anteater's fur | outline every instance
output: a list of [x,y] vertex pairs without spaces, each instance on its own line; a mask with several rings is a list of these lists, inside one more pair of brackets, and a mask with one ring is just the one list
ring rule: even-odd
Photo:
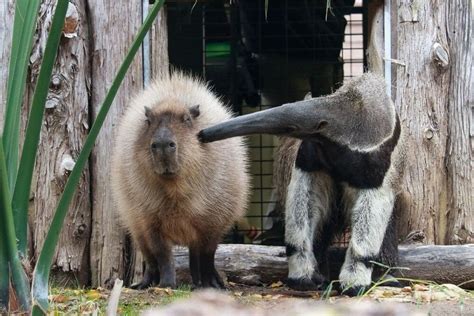
[[[249,192],[249,178],[247,172],[247,154],[241,137],[204,145],[198,141],[196,134],[202,129],[231,118],[230,112],[202,81],[179,73],[173,73],[156,81],[132,100],[118,127],[113,157],[112,187],[121,219],[145,257],[147,265],[144,280],[134,287],[143,288],[159,282],[160,286],[176,286],[175,275],[171,247],[176,244],[190,247],[190,267],[194,285],[203,286],[222,287],[223,284],[214,267],[214,254],[218,243],[235,221],[244,214]],[[178,170],[175,176],[170,178],[155,172],[150,145],[156,129],[163,120],[167,121],[177,145],[176,151]],[[197,117],[190,119],[190,114],[197,104],[199,113]],[[145,106],[150,110],[146,116]]]

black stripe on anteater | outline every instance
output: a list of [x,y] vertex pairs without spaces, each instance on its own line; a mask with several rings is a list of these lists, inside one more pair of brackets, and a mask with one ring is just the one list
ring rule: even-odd
[[368,152],[363,152],[355,150],[351,150],[348,146],[339,144],[323,136],[317,135],[309,139],[303,140],[298,151],[295,166],[305,172],[322,171],[326,171],[336,180],[342,182],[346,182],[351,186],[363,189],[381,187],[384,177],[390,166],[392,153],[399,140],[401,129],[399,118],[396,116],[396,123],[393,135],[376,149]]
[[286,244],[286,256],[289,257],[293,255],[298,252],[298,249],[294,246],[290,244]]

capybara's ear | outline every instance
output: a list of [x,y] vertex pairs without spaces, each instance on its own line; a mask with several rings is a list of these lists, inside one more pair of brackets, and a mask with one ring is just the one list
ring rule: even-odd
[[145,106],[144,105],[145,112],[145,116],[149,119],[151,119],[152,115],[152,111],[149,107]]
[[192,118],[195,118],[199,116],[200,114],[200,105],[198,104],[199,105],[195,105],[190,108],[190,113]]

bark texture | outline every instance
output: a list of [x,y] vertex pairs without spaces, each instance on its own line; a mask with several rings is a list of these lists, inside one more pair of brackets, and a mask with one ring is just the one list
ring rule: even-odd
[[[92,193],[93,201],[92,207],[93,225],[93,231],[91,243],[91,250],[92,282],[94,286],[101,285],[112,286],[116,277],[123,278],[126,271],[126,261],[125,236],[116,215],[110,189],[109,174],[114,171],[110,169],[110,155],[112,151],[114,135],[114,127],[121,115],[129,99],[141,89],[143,83],[141,53],[138,53],[125,78],[110,110],[98,138],[92,155],[91,168],[93,174],[92,185],[94,189]],[[107,0],[103,1],[88,1],[89,11],[89,17],[91,25],[92,73],[91,107],[94,118],[98,112],[108,90],[141,24],[142,18],[141,0],[126,1],[118,5],[116,1]]]
[[[82,148],[89,128],[88,92],[90,88],[90,79],[88,39],[89,33],[86,17],[85,0],[75,0],[70,2],[65,25],[53,72],[49,93],[47,98],[41,137],[37,156],[32,198],[30,229],[34,237],[32,245],[34,259],[38,256],[67,179]],[[56,272],[65,273],[68,279],[73,281],[77,280],[82,284],[87,283],[90,275],[88,258],[91,229],[90,185],[89,168],[85,167],[83,174],[63,227],[53,264],[53,268]],[[42,3],[40,9],[40,18],[30,61],[30,81],[28,85],[28,104],[31,101],[39,70],[56,1],[48,0]],[[23,111],[23,122],[27,120],[28,111]]]
[[[446,29],[449,48],[448,52],[448,62],[451,66],[449,77],[450,83],[448,87],[448,139],[446,157],[448,180],[448,191],[447,226],[445,238],[445,243],[449,244],[468,243],[474,243],[474,61],[474,46],[473,42],[474,34],[473,10],[472,1],[446,1],[447,9],[446,13],[448,21]],[[443,63],[445,53],[437,46],[434,50],[434,57],[440,67]]]
[[447,1],[431,0],[399,0],[398,5],[398,59],[406,65],[397,70],[397,91],[396,104],[401,114],[401,121],[409,131],[412,143],[408,154],[410,161],[406,173],[399,228],[402,236],[416,230],[424,230],[426,237],[425,242],[440,244],[473,242],[474,218],[473,141],[473,105],[472,92],[473,88],[472,63],[474,56],[472,46],[472,30],[473,26],[471,4],[466,0]]
[[367,56],[368,68],[373,72],[383,75],[383,67],[384,63],[383,60],[384,34],[383,23],[384,11],[384,0],[374,0],[368,2],[368,41]]

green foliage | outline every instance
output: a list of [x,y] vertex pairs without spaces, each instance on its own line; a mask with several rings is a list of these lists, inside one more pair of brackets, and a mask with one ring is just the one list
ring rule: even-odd
[[[65,0],[58,0],[53,18],[31,107],[19,169],[18,168],[18,155],[20,128],[19,124],[26,80],[26,76],[40,0],[17,0],[16,5],[8,83],[5,122],[2,138],[0,135],[0,227],[2,234],[0,242],[0,310],[8,308],[8,294],[10,281],[23,310],[28,311],[31,305],[29,283],[19,256],[26,257],[27,241],[28,203],[32,179],[49,85],[69,1]],[[83,169],[87,162],[104,120],[130,65],[140,46],[164,2],[160,0],[155,3],[141,28],[115,78],[86,140],[83,148],[69,177],[58,205],[34,271],[31,295],[34,315],[43,315],[48,310],[48,283],[50,269],[63,223]]]
[[93,148],[94,144],[108,112],[128,69],[134,58],[148,30],[151,28],[152,24],[165,0],[162,0],[155,3],[149,13],[122,64],[106,96],[88,135],[73,169],[68,179],[51,224],[50,230],[48,232],[34,272],[32,288],[32,293],[34,300],[34,307],[33,312],[41,310],[46,312],[48,305],[48,301],[47,292],[50,269],[61,229],[71,201],[80,178],[83,169]]
[[58,2],[51,26],[37,82],[34,93],[26,131],[23,149],[13,194],[12,207],[16,220],[15,222],[16,234],[19,241],[19,250],[22,255],[26,255],[27,241],[28,205],[32,178],[43,118],[45,104],[49,88],[49,85],[57,51],[68,6],[68,0],[62,0]]
[[[26,277],[26,274],[20,261],[18,252],[11,206],[11,197],[8,186],[3,184],[7,184],[7,177],[6,158],[4,153],[3,144],[0,147],[0,183],[2,183],[0,190],[0,217],[4,236],[2,238],[4,241],[2,246],[2,250],[7,256],[8,260],[1,260],[4,261],[8,261],[11,273],[12,283],[14,287],[21,306],[23,309],[27,310],[30,304],[29,299],[29,283]],[[2,137],[0,137],[0,141],[3,141]]]
[[14,23],[11,53],[9,69],[7,96],[4,126],[3,133],[3,144],[6,157],[7,175],[9,190],[13,191],[18,165],[18,154],[20,125],[19,127],[21,109],[26,82],[26,78],[33,38],[36,26],[36,19],[40,3],[40,0],[17,0],[16,2]]

